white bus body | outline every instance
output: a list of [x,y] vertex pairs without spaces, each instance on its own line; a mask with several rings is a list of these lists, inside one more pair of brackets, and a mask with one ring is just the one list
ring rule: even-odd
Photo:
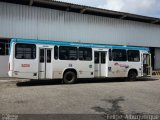
[[148,48],[137,47],[121,46],[102,45],[96,44],[84,44],[80,43],[60,42],[53,41],[33,40],[15,39],[11,39],[11,45],[9,61],[9,71],[8,73],[10,77],[24,78],[35,79],[62,79],[66,83],[73,83],[78,78],[115,78],[119,77],[123,78],[128,77],[131,79],[135,79],[136,77],[149,76],[151,75],[151,56]]

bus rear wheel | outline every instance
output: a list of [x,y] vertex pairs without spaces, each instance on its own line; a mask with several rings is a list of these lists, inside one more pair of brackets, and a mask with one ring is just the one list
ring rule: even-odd
[[129,70],[128,76],[128,80],[131,81],[135,81],[137,77],[137,73],[135,71],[131,70],[130,72]]
[[76,82],[77,77],[75,73],[76,72],[71,71],[67,71],[66,73],[65,71],[63,78],[63,82],[66,84],[72,84]]

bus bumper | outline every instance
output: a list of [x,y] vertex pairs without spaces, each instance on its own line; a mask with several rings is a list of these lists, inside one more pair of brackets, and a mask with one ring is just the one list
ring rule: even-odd
[[13,77],[13,72],[12,71],[8,71],[8,75],[9,77]]

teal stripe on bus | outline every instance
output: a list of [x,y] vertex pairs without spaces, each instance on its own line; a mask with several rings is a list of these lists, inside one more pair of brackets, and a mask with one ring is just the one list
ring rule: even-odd
[[51,45],[66,46],[71,46],[84,47],[99,48],[104,48],[117,49],[121,49],[136,50],[140,50],[149,51],[149,48],[142,47],[126,46],[111,45],[101,44],[84,43],[72,42],[55,41],[47,40],[41,40],[25,39],[13,39],[12,38],[11,43],[15,42],[13,43],[21,43],[36,44],[42,44]]

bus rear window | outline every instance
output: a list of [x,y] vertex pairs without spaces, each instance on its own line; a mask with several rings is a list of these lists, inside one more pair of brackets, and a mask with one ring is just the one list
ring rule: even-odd
[[18,59],[35,59],[36,57],[36,45],[32,44],[17,43],[15,46],[15,58]]

